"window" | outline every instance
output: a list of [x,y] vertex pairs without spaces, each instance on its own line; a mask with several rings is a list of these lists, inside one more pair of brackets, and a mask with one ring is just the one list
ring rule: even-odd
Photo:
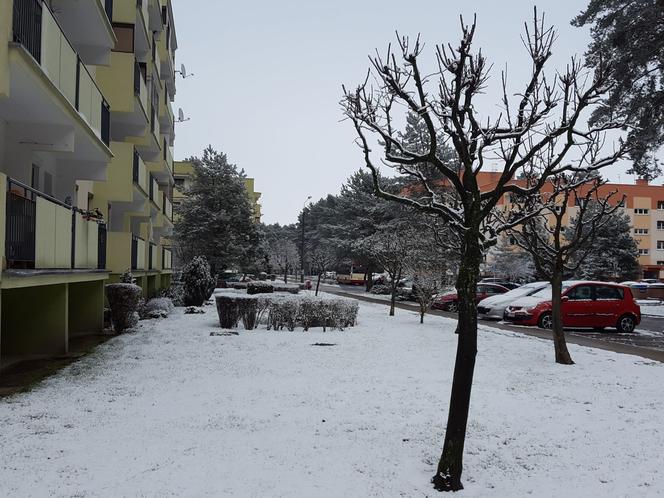
[[497,288],[492,286],[486,286],[486,293],[489,295],[495,295],[503,293]]
[[645,255],[649,255],[649,249],[639,249],[639,255],[643,256]]
[[127,53],[134,53],[134,24],[127,24],[113,23],[113,28],[117,41],[113,51]]
[[635,235],[646,235],[649,233],[649,229],[637,228],[635,228],[634,231]]
[[608,286],[596,286],[595,289],[596,300],[623,300],[623,290],[616,287]]
[[592,300],[592,287],[589,285],[579,285],[569,291],[566,295],[570,300],[580,301],[581,300]]
[[664,210],[664,200],[659,200],[661,201],[657,201],[657,209],[660,210]]
[[185,189],[184,188],[185,180],[182,178],[176,178],[175,181],[175,187],[181,190]]
[[657,229],[660,230],[664,230],[664,221],[657,221]]
[[39,190],[39,176],[40,170],[39,166],[38,166],[34,164],[32,165],[31,182],[31,187],[34,189]]
[[657,243],[657,249],[660,250],[664,250],[664,240],[658,240]]
[[636,208],[635,207],[634,212],[636,215],[645,215],[649,214],[649,209],[641,208]]

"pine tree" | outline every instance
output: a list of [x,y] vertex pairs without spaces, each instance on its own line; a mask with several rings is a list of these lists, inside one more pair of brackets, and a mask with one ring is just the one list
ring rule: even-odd
[[[577,275],[581,278],[590,280],[611,281],[618,281],[633,280],[638,278],[639,272],[638,249],[637,244],[631,234],[631,225],[629,217],[623,212],[617,211],[608,216],[605,222],[596,229],[594,239],[581,248],[579,253],[586,255],[580,263]],[[579,220],[577,218],[572,221],[570,231],[578,224]],[[588,211],[588,217],[597,210],[591,206]]]
[[611,79],[613,84],[603,106],[599,106],[593,113],[591,123],[607,123],[626,116],[631,116],[636,125],[629,134],[629,138],[636,146],[632,154],[635,172],[649,179],[662,173],[654,152],[664,144],[664,70],[662,61],[664,50],[664,2],[660,0],[590,0],[587,8],[571,22],[576,26],[591,26],[592,41],[587,53],[587,61],[594,67],[605,65],[611,68]]
[[182,261],[188,261],[199,255],[206,257],[212,269],[212,273],[220,273],[228,269],[243,269],[255,260],[255,254],[258,243],[258,231],[253,219],[253,211],[244,185],[245,173],[234,165],[228,162],[226,154],[219,153],[210,146],[204,150],[202,158],[191,158],[194,170],[193,185],[178,210],[179,218],[175,225],[175,238]]

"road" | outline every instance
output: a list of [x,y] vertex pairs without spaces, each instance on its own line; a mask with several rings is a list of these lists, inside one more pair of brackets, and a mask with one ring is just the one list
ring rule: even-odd
[[[635,332],[630,334],[620,334],[609,330],[602,332],[583,330],[566,330],[567,339],[569,343],[640,356],[646,358],[664,362],[664,318],[643,316],[641,323]],[[357,286],[322,285],[323,289],[327,292],[381,304],[388,304],[384,297],[366,294],[363,287]],[[551,332],[534,327],[519,326],[502,322],[480,322],[492,327],[547,339],[551,339]],[[402,309],[417,310],[417,304],[410,302],[398,302],[397,306]],[[436,310],[430,310],[429,313],[455,319],[457,314]]]

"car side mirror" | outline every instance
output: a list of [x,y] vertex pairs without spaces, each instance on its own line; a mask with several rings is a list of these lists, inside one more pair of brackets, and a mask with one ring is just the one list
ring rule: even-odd
[[561,298],[561,302],[565,302],[569,301],[569,297],[567,296],[562,296]]

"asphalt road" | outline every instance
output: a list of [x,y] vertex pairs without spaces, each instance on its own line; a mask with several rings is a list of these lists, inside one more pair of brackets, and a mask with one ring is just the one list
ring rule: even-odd
[[[566,329],[566,335],[569,343],[613,351],[620,353],[636,355],[641,357],[664,362],[664,318],[643,316],[641,323],[633,333],[627,334],[621,334],[608,329],[604,332],[599,332],[587,330],[576,330]],[[390,303],[380,297],[365,293],[363,287],[356,286],[322,285],[325,291],[365,301],[388,305]],[[535,327],[519,326],[502,322],[479,322],[492,327],[547,339],[551,339],[551,332]],[[397,306],[402,309],[417,310],[417,304],[410,302],[397,302]],[[436,310],[430,310],[429,313],[455,319],[457,314]]]

